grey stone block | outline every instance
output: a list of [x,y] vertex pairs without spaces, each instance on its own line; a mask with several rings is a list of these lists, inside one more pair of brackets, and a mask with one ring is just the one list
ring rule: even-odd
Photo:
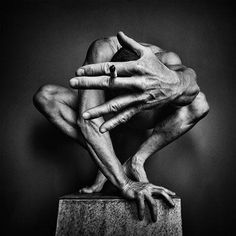
[[62,236],[66,235],[71,236],[83,235],[106,236],[110,235],[115,236],[121,236],[128,235],[126,236],[153,235],[182,235],[181,206],[181,200],[177,197],[173,199],[175,203],[175,208],[170,208],[160,199],[156,198],[158,209],[158,215],[157,222],[153,223],[148,208],[146,208],[145,217],[143,221],[138,221],[137,208],[135,201],[129,201],[118,196],[104,196],[100,194],[79,194],[77,195],[70,195],[60,198],[57,222],[56,236]]

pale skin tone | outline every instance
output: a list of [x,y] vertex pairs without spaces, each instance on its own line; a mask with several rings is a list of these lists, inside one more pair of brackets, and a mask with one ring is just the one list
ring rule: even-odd
[[[70,85],[74,90],[69,89],[55,85],[48,85],[41,87],[34,97],[34,102],[37,108],[54,124],[69,136],[76,140],[87,149],[100,169],[94,184],[90,187],[83,188],[79,192],[86,193],[99,192],[108,178],[120,191],[124,197],[136,200],[138,204],[138,211],[140,220],[144,218],[145,201],[148,203],[153,221],[157,218],[156,204],[153,195],[157,194],[162,196],[170,206],[175,206],[171,197],[175,195],[173,192],[163,187],[153,185],[149,182],[144,169],[144,164],[147,158],[189,130],[202,118],[206,115],[209,109],[205,96],[199,89],[196,83],[194,70],[182,66],[180,58],[175,53],[165,52],[156,46],[138,43],[120,32],[117,36],[95,41],[89,48],[85,61],[84,66],[77,70],[77,77],[70,80]],[[109,131],[118,125],[127,122],[128,127],[137,126],[154,130],[149,138],[140,146],[135,155],[126,161],[122,166],[113,149]],[[136,61],[122,62],[110,62],[113,56],[121,47],[128,48],[138,54],[140,58]],[[104,88],[126,90],[127,94],[116,97],[109,101],[105,101]],[[110,81],[110,65],[115,65],[117,77]],[[112,118],[104,119],[107,114],[115,114]],[[160,118],[161,113],[167,114]]]

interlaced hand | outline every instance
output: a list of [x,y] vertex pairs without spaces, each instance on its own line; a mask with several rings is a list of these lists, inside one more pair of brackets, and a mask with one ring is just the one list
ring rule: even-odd
[[[99,117],[109,113],[115,113],[115,116],[101,125],[100,130],[102,133],[112,129],[118,125],[127,122],[131,117],[145,109],[152,108],[156,106],[161,106],[166,103],[172,101],[176,98],[181,95],[180,92],[181,85],[176,72],[169,69],[158,59],[151,49],[140,44],[120,31],[117,36],[120,44],[124,47],[135,52],[139,57],[139,59],[135,61],[121,62],[107,62],[87,65],[78,69],[77,74],[78,76],[70,80],[70,87],[77,89],[106,89],[131,90],[128,94],[117,97],[109,101],[94,108],[89,109],[83,113],[83,119],[91,119]],[[113,78],[110,75],[110,66],[115,66],[117,77]]]

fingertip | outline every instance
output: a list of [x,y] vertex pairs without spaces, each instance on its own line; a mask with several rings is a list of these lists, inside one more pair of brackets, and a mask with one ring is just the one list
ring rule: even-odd
[[120,36],[121,35],[125,35],[123,31],[120,31],[116,34]]
[[69,84],[71,88],[72,86],[72,88],[76,86],[77,84],[77,79],[75,78],[71,78],[73,79],[70,79]]
[[171,207],[175,207],[175,202],[174,204],[173,200],[170,201]]
[[138,216],[140,221],[143,221],[144,217],[144,211],[141,209],[139,212]]
[[122,32],[124,31],[119,31],[117,34],[117,38],[119,42],[123,47],[124,45],[123,44],[125,40],[124,38],[126,35]]
[[143,221],[144,217],[145,216],[139,216],[139,220],[142,221]]
[[80,68],[76,71],[76,75],[79,76],[83,76],[85,71],[83,68]]
[[167,192],[166,190],[167,194],[168,194],[172,196],[176,196],[176,193],[172,191],[168,190]]
[[152,221],[155,222],[157,221],[157,210],[158,209],[154,208],[151,215]]
[[157,222],[157,215],[155,215],[152,219],[153,222]]
[[85,119],[89,119],[90,118],[90,114],[88,112],[84,112],[82,115],[83,118]]
[[100,127],[100,129],[99,129],[101,133],[104,133],[108,130],[104,127]]

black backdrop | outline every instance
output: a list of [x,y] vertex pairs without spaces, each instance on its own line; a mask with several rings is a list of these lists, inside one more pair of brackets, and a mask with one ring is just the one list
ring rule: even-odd
[[[210,234],[229,235],[234,222],[235,210],[235,194],[234,120],[235,116],[234,79],[235,71],[233,67],[234,50],[233,25],[234,21],[232,5],[224,1],[212,4],[204,2],[180,1],[104,1],[19,1],[2,8],[1,41],[1,118],[1,179],[3,183],[1,187],[1,208],[4,214],[6,235],[13,233],[25,233],[22,235],[53,235],[56,222],[58,197],[73,192],[82,186],[91,184],[95,174],[95,166],[85,151],[47,122],[32,105],[32,95],[41,84],[50,83],[68,86],[68,79],[72,77],[77,67],[82,63],[89,44],[96,38],[112,35],[121,30],[139,41],[152,43],[179,54],[184,64],[192,67],[196,70],[200,87],[206,94],[211,107],[210,114],[187,134],[151,158],[145,166],[152,183],[165,186],[177,192],[182,199],[183,226],[185,235],[201,235]],[[135,137],[128,143],[122,143],[123,157],[134,153]]]

